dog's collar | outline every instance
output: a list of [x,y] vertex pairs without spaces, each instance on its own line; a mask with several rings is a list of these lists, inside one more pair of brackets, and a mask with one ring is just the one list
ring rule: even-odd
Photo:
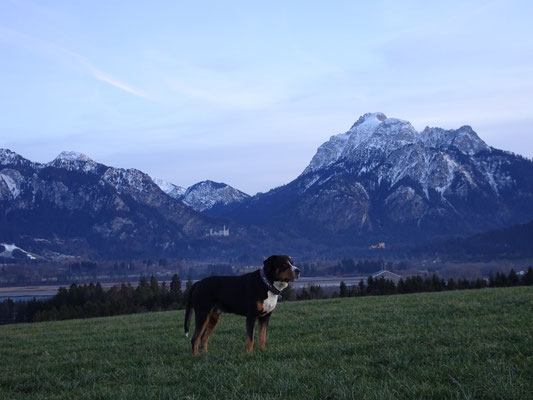
[[272,283],[270,283],[264,271],[264,268],[261,268],[260,271],[260,276],[264,284],[267,286],[268,290],[275,294],[280,296],[281,295],[281,291],[275,287]]

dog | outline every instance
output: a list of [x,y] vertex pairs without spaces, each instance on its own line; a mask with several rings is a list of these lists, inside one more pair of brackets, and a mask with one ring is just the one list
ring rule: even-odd
[[288,283],[299,278],[300,270],[294,266],[292,259],[285,255],[274,255],[264,260],[262,269],[239,276],[213,276],[200,280],[192,285],[188,294],[184,324],[185,335],[188,336],[191,315],[193,308],[195,315],[195,330],[191,340],[192,350],[195,356],[200,355],[199,346],[201,341],[204,352],[207,352],[209,340],[223,313],[233,313],[246,317],[246,350],[252,353],[254,345],[254,329],[256,321],[258,321],[260,349],[266,349],[266,331],[270,317],[277,303],[281,291],[287,287]]

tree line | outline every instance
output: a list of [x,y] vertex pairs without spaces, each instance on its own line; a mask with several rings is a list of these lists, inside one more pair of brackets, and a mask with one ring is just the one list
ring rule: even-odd
[[[165,282],[159,283],[154,276],[141,278],[138,286],[134,288],[130,283],[117,285],[106,291],[100,283],[85,285],[71,284],[69,288],[61,287],[56,295],[47,300],[14,301],[10,299],[0,302],[0,324],[84,318],[180,309],[184,308],[188,292],[193,283],[191,277],[187,280],[184,292],[179,274],[174,274],[169,284]],[[512,269],[508,274],[499,272],[486,279],[466,280],[442,279],[435,275],[425,278],[414,276],[402,279],[397,283],[384,278],[375,279],[371,275],[364,283],[363,279],[358,285],[347,286],[343,281],[333,294],[327,294],[318,284],[297,290],[290,287],[284,290],[282,300],[306,300],[330,297],[345,297],[402,294],[422,292],[474,289],[523,285],[533,285],[533,270],[530,266],[526,273],[520,276]]]
[[27,322],[34,322],[108,316],[156,311],[174,310],[184,308],[186,295],[192,284],[192,280],[188,278],[184,293],[182,289],[182,283],[178,274],[174,274],[169,284],[165,282],[159,283],[155,277],[151,276],[149,280],[145,277],[141,278],[137,287],[133,287],[130,283],[117,285],[108,290],[104,290],[100,283],[84,285],[71,284],[69,288],[61,287],[55,296],[46,300],[15,301],[8,299],[0,303],[0,324]]
[[480,278],[473,280],[461,279],[456,281],[453,278],[446,280],[440,278],[435,274],[424,279],[419,276],[413,276],[405,279],[401,278],[397,284],[393,281],[383,277],[376,279],[371,276],[368,278],[366,284],[361,280],[358,285],[353,285],[349,287],[342,281],[339,287],[339,297],[347,297],[376,295],[406,294],[410,293],[427,292],[434,292],[454,290],[462,290],[513,286],[524,285],[528,286],[533,285],[533,268],[529,267],[526,273],[520,277],[513,268],[508,275],[498,272],[494,275],[490,275],[488,280]]

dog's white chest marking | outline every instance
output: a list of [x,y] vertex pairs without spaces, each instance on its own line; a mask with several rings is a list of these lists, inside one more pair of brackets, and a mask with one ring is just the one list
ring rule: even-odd
[[[278,295],[275,294],[269,291],[267,293],[268,297],[263,302],[263,311],[266,315],[267,314],[273,311],[275,308],[277,304],[278,299]],[[276,288],[281,291],[289,285],[287,284],[289,283],[276,281],[273,285]]]
[[266,315],[267,314],[273,311],[275,308],[277,304],[278,299],[278,295],[275,294],[269,291],[268,292],[268,296],[263,302],[263,311]]

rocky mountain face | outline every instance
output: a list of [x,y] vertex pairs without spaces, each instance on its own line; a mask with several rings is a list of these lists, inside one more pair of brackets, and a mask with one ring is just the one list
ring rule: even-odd
[[149,176],[135,169],[124,169],[109,167],[95,162],[82,154],[71,152],[64,152],[47,164],[34,163],[9,150],[0,149],[0,240],[23,245],[29,249],[63,252],[70,254],[94,254],[120,255],[176,253],[189,246],[191,241],[204,237],[211,227],[219,225],[218,221],[200,214],[181,202],[165,194]]
[[199,182],[186,189],[170,183],[160,180],[156,180],[156,182],[162,190],[170,196],[181,201],[185,204],[200,212],[209,210],[215,207],[226,206],[232,203],[241,202],[250,197],[250,196],[224,183],[215,182],[208,180]]
[[408,121],[387,117],[382,113],[364,114],[347,132],[332,137],[318,148],[316,155],[298,178],[286,185],[218,210],[211,214],[232,218],[244,223],[267,226],[273,231],[283,231],[329,242],[333,245],[368,244],[378,240],[399,243],[417,242],[449,235],[465,235],[527,221],[533,218],[533,161],[490,147],[467,125],[455,130],[428,127],[418,133]]

